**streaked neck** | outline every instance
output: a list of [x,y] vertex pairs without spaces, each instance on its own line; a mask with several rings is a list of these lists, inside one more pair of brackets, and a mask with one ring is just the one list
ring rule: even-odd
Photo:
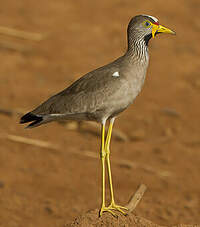
[[127,54],[132,58],[138,61],[139,62],[143,63],[147,63],[148,65],[149,56],[148,51],[148,47],[143,37],[141,36],[142,37],[133,38],[135,37],[130,38],[129,36],[128,41],[128,47]]

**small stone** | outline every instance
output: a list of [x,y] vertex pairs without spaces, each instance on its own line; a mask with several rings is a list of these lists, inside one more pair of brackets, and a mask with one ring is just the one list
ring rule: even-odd
[[46,210],[48,214],[52,214],[53,212],[54,211],[50,208],[52,207],[46,206],[45,209]]

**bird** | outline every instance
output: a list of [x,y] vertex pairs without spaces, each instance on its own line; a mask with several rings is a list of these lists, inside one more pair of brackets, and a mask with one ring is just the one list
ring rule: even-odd
[[[161,33],[175,34],[176,33],[172,30],[159,24],[158,18],[149,15],[141,14],[133,17],[128,24],[127,33],[127,49],[124,54],[112,62],[106,65],[96,69],[88,73],[81,77],[65,89],[49,98],[37,107],[20,118],[20,124],[29,123],[29,125],[25,128],[33,128],[54,121],[64,120],[87,121],[94,121],[101,124],[101,138],[100,155],[102,170],[102,200],[101,207],[99,211],[99,217],[105,212],[109,212],[116,217],[116,211],[118,211],[125,215],[127,214],[127,208],[116,204],[114,196],[110,160],[110,144],[113,125],[115,120],[118,115],[130,106],[141,91],[144,83],[149,62],[149,55],[148,47],[150,39]],[[106,165],[108,174],[109,188],[111,197],[109,205],[106,206],[105,189],[105,183]],[[106,122],[110,122],[106,133]]]

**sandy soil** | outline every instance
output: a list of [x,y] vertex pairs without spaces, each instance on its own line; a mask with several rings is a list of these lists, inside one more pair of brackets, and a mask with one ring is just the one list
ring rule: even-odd
[[[32,0],[10,1],[1,1],[0,20],[0,25],[37,33],[45,34],[46,38],[38,42],[20,39],[0,34],[0,108],[21,112],[29,111],[48,97],[66,87],[73,81],[88,71],[112,61],[123,53],[126,48],[126,28],[129,21],[132,16],[143,13],[153,15],[160,19],[160,23],[173,29],[177,32],[177,36],[162,35],[151,41],[150,46],[151,59],[146,82],[143,91],[132,106],[117,119],[115,127],[126,135],[126,141],[121,141],[116,138],[112,139],[112,168],[116,199],[121,205],[126,204],[130,196],[137,188],[140,183],[147,185],[148,189],[133,216],[142,217],[162,226],[173,226],[181,223],[186,224],[200,224],[200,183],[199,179],[200,165],[200,108],[199,104],[200,96],[200,81],[199,77],[200,61],[200,48],[199,44],[200,32],[200,26],[198,17],[200,9],[200,1],[196,0],[158,1],[160,0],[142,1],[118,0],[103,1],[45,0],[38,2]],[[99,159],[83,155],[87,153],[98,155],[100,142],[98,136],[90,126],[84,126],[82,131],[54,123],[31,130],[24,130],[22,126],[18,124],[19,115],[15,114],[11,116],[0,113],[0,226],[12,227],[63,226],[73,222],[74,218],[83,214],[87,215],[88,210],[99,208],[101,201],[101,171]],[[15,135],[31,139],[46,141],[52,144],[52,147],[44,148],[14,141],[7,135]],[[131,226],[128,219],[136,220],[132,216],[123,220],[125,226]],[[128,159],[133,165],[126,164]],[[109,215],[105,214],[104,222]]]

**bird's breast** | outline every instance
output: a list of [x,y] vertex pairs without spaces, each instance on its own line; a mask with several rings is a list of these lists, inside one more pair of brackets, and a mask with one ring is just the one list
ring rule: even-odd
[[129,101],[131,102],[135,101],[134,100],[141,91],[142,88],[145,80],[146,74],[146,67],[141,69],[138,67],[137,71],[135,68],[127,73],[125,77],[128,85],[127,91],[130,99]]

